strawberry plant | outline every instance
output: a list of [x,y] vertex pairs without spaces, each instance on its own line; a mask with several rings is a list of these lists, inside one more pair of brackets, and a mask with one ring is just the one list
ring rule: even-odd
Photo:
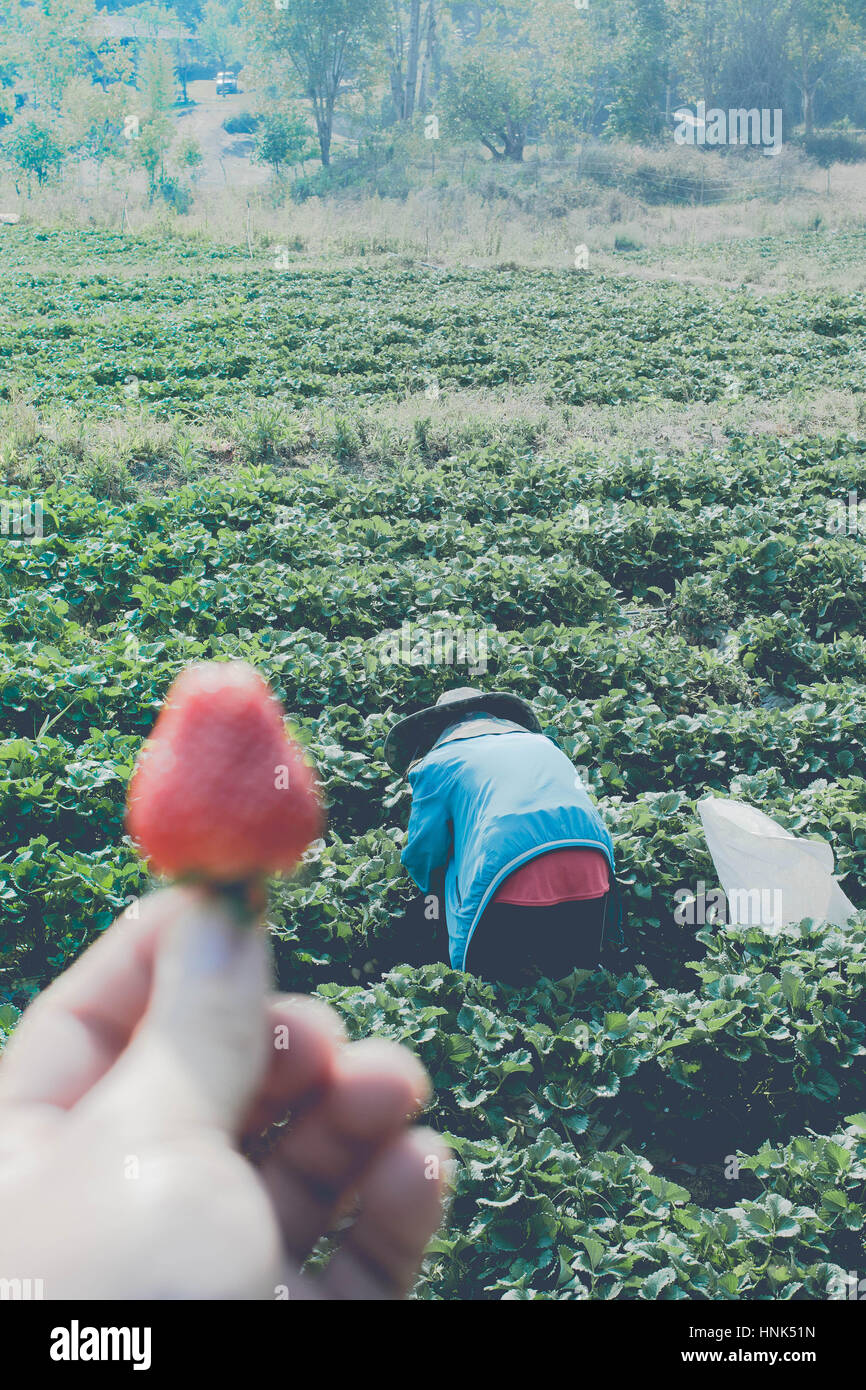
[[[432,272],[422,267],[298,268],[278,274],[230,248],[156,241],[132,247],[159,258],[159,276],[134,270],[127,236],[4,229],[4,394],[25,381],[35,401],[73,402],[93,416],[119,411],[132,377],[143,409],[212,416],[237,403],[249,414],[232,467],[159,490],[160,458],[133,459],[110,490],[71,459],[44,487],[42,537],[0,536],[0,814],[0,1047],[28,1002],[152,882],[123,824],[133,771],[174,681],[190,665],[250,663],[285,707],[299,763],[314,762],[329,823],[292,878],[272,884],[268,915],[282,987],[317,991],[340,1011],[351,1036],[386,1035],[414,1048],[434,1079],[427,1121],[448,1135],[456,1156],[454,1201],[416,1289],[422,1299],[828,1299],[853,1269],[864,1271],[866,972],[866,659],[863,534],[830,530],[831,505],[866,487],[866,442],[857,438],[736,435],[706,448],[666,452],[552,445],[530,426],[494,441],[469,420],[451,436],[422,421],[409,442],[359,466],[346,403],[415,393],[434,375],[443,389],[529,381],[559,404],[719,400],[732,342],[743,389],[768,398],[807,385],[862,388],[862,310],[854,297],[793,293],[761,299],[691,286],[519,271]],[[383,759],[383,744],[397,711],[430,705],[450,686],[471,683],[521,694],[582,773],[614,840],[627,924],[594,973],[519,992],[452,971],[442,961],[442,922],[420,913],[401,863],[410,799]],[[708,793],[734,796],[761,808],[794,834],[828,842],[843,890],[862,911],[847,931],[807,921],[775,933],[676,916],[677,902],[716,884],[696,805]],[[199,868],[208,828],[191,800],[166,852],[158,788],[146,788],[146,758],[131,794],[147,793],[131,826],[159,869]],[[338,409],[312,449],[308,421],[287,412],[280,428],[260,412],[322,398]],[[457,633],[473,634],[472,657],[442,643]],[[25,461],[38,479],[45,460],[32,449]]]

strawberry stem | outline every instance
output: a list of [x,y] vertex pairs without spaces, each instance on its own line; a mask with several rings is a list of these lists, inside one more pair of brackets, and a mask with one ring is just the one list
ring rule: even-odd
[[264,878],[258,877],[223,883],[197,874],[188,874],[177,880],[180,883],[189,884],[201,889],[207,894],[217,898],[227,907],[240,925],[252,925],[261,918],[266,908],[268,897],[266,884]]

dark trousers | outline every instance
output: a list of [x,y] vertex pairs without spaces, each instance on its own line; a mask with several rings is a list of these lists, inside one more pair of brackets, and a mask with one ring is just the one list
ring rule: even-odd
[[578,969],[593,970],[599,966],[606,915],[611,909],[608,894],[601,898],[538,907],[522,906],[493,902],[486,909],[472,936],[466,956],[466,969],[475,975],[514,986],[530,984],[540,975],[556,981]]

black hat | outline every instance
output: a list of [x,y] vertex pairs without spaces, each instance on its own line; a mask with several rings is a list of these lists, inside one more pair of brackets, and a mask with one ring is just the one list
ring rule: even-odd
[[530,706],[516,695],[502,692],[489,693],[470,688],[458,688],[443,693],[435,705],[415,713],[399,721],[388,734],[384,749],[385,759],[393,770],[402,775],[412,761],[427,753],[444,730],[464,715],[480,713],[512,720],[533,732],[541,732],[541,726]]

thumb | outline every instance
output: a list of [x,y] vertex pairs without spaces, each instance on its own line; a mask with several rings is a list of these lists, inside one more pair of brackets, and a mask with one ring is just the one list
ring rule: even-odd
[[265,1003],[271,984],[270,949],[263,926],[239,923],[230,906],[216,895],[179,893],[177,914],[167,921],[159,938],[150,1000],[139,1029],[107,1081],[116,1101],[119,1089],[127,1107],[134,1110],[138,1124],[170,1135],[197,1127],[217,1128],[234,1137],[266,1069],[268,1043]]

